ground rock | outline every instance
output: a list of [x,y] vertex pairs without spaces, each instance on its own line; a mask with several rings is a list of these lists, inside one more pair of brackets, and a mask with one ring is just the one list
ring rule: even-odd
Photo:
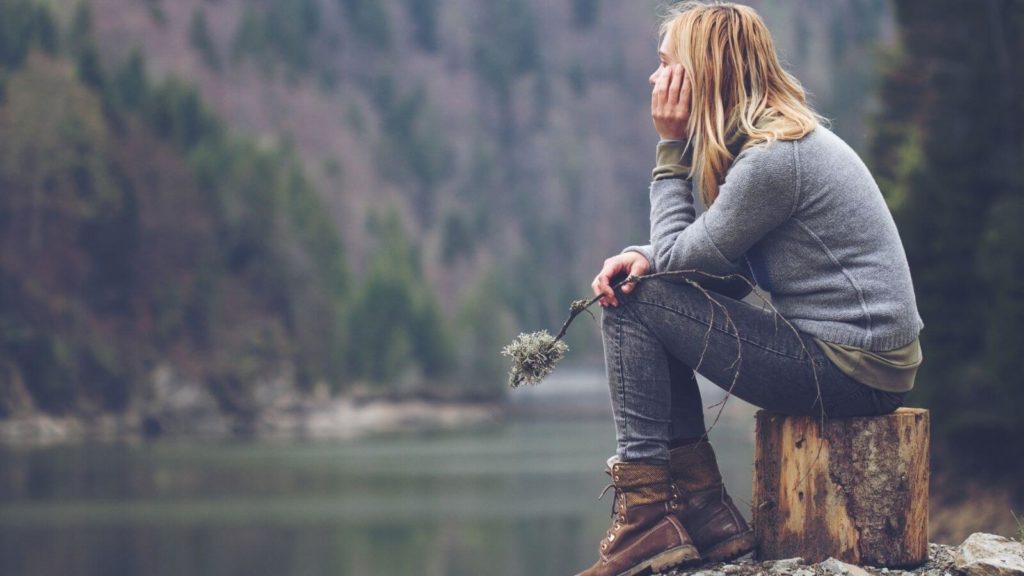
[[201,436],[223,436],[230,430],[231,420],[222,412],[210,390],[203,382],[186,377],[167,364],[161,364],[153,369],[131,411],[140,417],[142,432],[148,436],[158,436],[164,434],[191,434]]
[[793,574],[797,569],[806,564],[802,558],[788,558],[790,559],[785,559],[770,561],[766,561],[761,564],[765,571],[771,574]]
[[975,533],[970,536],[957,548],[954,558],[956,568],[968,576],[1024,576],[1024,544],[1001,536],[983,533]]
[[[707,564],[666,573],[662,576],[849,576],[964,576],[954,565],[954,554],[959,548],[934,543],[929,545],[929,558],[927,562],[910,570],[853,565],[831,558],[816,564],[809,564],[801,558],[794,558],[760,562],[747,558],[725,563]],[[1008,576],[1021,573],[981,573],[977,576]]]
[[717,570],[700,570],[693,573],[692,576],[725,576],[725,572]]
[[0,419],[0,444],[29,445],[45,445],[61,443],[81,436],[82,425],[80,421],[74,419],[57,417],[41,414],[29,414],[4,419]]
[[732,576],[746,574],[749,570],[749,565],[753,562],[749,561],[741,561],[731,564],[722,564],[720,569],[725,575]]
[[832,576],[871,576],[868,572],[861,567],[843,562],[834,558],[829,558],[818,564],[818,570],[823,573]]

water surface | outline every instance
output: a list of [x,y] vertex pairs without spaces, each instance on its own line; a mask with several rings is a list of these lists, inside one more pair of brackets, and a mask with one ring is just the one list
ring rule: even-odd
[[[606,481],[602,465],[613,449],[614,431],[609,418],[568,419],[517,417],[503,424],[454,432],[380,437],[358,441],[216,442],[169,440],[135,444],[94,444],[26,450],[0,449],[0,574],[44,576],[210,575],[246,576],[404,574],[447,575],[551,575],[576,573],[595,559],[597,543],[608,526],[611,497],[595,501]],[[728,417],[712,432],[732,494],[749,502],[752,446],[748,419]]]

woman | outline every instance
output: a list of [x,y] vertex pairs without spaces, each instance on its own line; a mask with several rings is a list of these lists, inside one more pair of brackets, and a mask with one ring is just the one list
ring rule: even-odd
[[[905,254],[893,220],[871,174],[853,150],[818,122],[798,81],[781,68],[767,27],[752,9],[741,5],[688,3],[673,10],[661,25],[660,65],[651,76],[653,122],[660,137],[651,187],[651,244],[632,247],[607,260],[592,285],[604,309],[602,331],[617,439],[617,453],[608,463],[616,495],[615,521],[600,545],[599,559],[584,575],[634,574],[649,569],[657,571],[695,561],[722,561],[751,551],[754,534],[724,490],[711,445],[706,441],[702,406],[694,370],[747,402],[781,413],[835,417],[885,414],[900,406],[922,360],[917,336],[922,328]],[[652,279],[613,290],[616,278],[678,270],[699,270],[708,274],[750,278],[770,296],[783,321],[766,306],[739,301],[747,291],[720,282],[699,288],[680,280]],[[707,209],[698,215],[693,192]]]

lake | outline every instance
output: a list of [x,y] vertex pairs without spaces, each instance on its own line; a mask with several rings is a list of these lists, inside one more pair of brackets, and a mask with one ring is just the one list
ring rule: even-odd
[[[596,548],[609,524],[612,492],[599,502],[595,500],[607,481],[602,466],[614,448],[614,430],[609,417],[534,410],[535,405],[556,406],[573,398],[534,398],[527,394],[507,422],[456,431],[382,436],[354,441],[206,441],[166,439],[152,442],[94,444],[28,449],[0,448],[0,574],[41,576],[214,575],[218,576],[353,575],[562,575],[575,573],[596,560]],[[743,511],[748,512],[752,469],[752,411],[734,398],[712,435],[730,491]],[[584,392],[577,398],[600,398]]]

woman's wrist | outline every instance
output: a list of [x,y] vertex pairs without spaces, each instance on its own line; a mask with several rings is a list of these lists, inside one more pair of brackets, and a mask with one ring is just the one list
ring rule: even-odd
[[656,166],[652,172],[652,179],[657,180],[671,178],[689,178],[692,166],[692,151],[688,141],[673,139],[662,139],[658,144],[656,150]]

